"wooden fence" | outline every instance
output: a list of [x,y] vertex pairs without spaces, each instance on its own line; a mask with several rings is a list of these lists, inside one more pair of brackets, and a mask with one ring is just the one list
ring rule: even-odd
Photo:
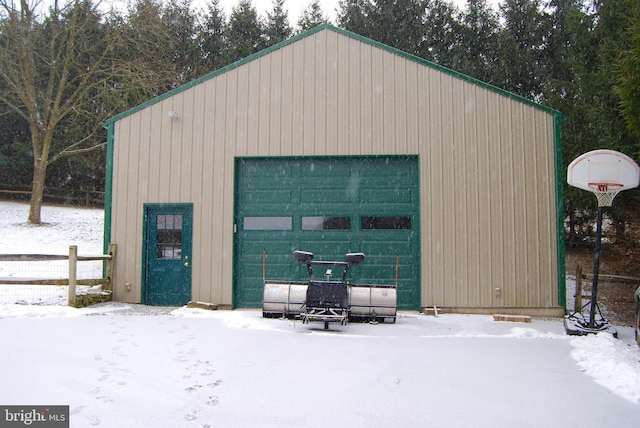
[[[107,254],[92,256],[79,256],[77,253],[77,246],[69,246],[69,255],[40,255],[34,254],[12,255],[0,255],[0,262],[40,262],[60,260],[68,260],[69,265],[68,274],[68,278],[57,278],[53,279],[45,278],[0,278],[0,284],[17,285],[45,285],[68,286],[68,305],[76,307],[84,305],[76,294],[76,286],[93,286],[102,285],[102,290],[110,294],[112,291],[112,276],[113,278],[116,244],[109,244]],[[104,270],[104,277],[100,278],[84,279],[77,279],[77,274],[78,262],[83,262],[85,261],[101,261],[106,262],[106,267]]]
[[[78,189],[60,188],[46,187],[43,197],[45,202],[62,204],[67,205],[94,207],[100,207],[104,206],[104,191],[82,190]],[[28,200],[31,196],[31,187],[15,187],[11,188],[0,189],[0,197],[4,199],[15,200]]]

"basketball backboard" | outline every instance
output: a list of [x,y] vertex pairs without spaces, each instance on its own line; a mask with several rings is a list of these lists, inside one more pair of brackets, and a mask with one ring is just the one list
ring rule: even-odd
[[583,154],[570,163],[567,172],[567,181],[569,185],[594,193],[599,197],[600,206],[610,206],[613,199],[618,192],[638,187],[640,180],[640,167],[629,156],[613,150],[599,149]]

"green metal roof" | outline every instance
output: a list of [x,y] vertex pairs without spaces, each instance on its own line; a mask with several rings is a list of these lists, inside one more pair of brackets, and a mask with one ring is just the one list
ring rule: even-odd
[[235,62],[174,89],[115,116],[107,120],[104,125],[105,127],[125,117],[190,88],[268,54],[323,30],[329,30],[381,49],[415,62],[477,85],[494,92],[555,115],[561,116],[560,112],[510,92],[474,78],[389,46],[349,31],[338,28],[328,24],[323,24],[270,47]]

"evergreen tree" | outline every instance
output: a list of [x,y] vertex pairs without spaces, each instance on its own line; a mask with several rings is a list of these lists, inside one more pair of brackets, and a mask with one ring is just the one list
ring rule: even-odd
[[373,27],[371,37],[375,40],[403,51],[417,55],[421,54],[424,30],[423,27],[423,21],[425,10],[425,2],[422,0],[373,0],[373,8],[369,14],[369,18]]
[[273,0],[271,12],[267,13],[266,35],[267,41],[267,45],[271,46],[287,39],[292,35],[292,30],[289,24],[288,13],[284,8],[284,0]]
[[366,37],[372,37],[372,26],[370,14],[371,12],[371,6],[368,0],[340,0],[338,4],[338,25],[344,29]]
[[577,83],[578,77],[595,66],[597,57],[593,44],[592,33],[594,26],[594,16],[588,14],[582,8],[581,0],[550,0],[548,6],[551,10],[551,28],[547,45],[546,65],[547,77],[545,92],[546,99],[553,104],[554,108],[562,109],[564,99],[570,99],[577,96]]
[[197,42],[199,47],[202,64],[202,74],[216,70],[228,64],[227,51],[227,40],[225,36],[225,27],[226,17],[222,9],[219,4],[219,0],[210,0],[207,5],[207,11],[205,14],[204,21],[197,37]]
[[[619,151],[638,158],[638,149],[640,140],[625,124],[625,120],[621,110],[621,100],[615,90],[619,62],[621,53],[631,48],[631,42],[629,35],[629,6],[625,1],[601,0],[595,3],[596,24],[593,32],[597,53],[598,65],[592,70],[587,81],[590,85],[585,91],[585,100],[591,104],[588,110],[589,115],[585,118],[588,125],[594,134],[598,144],[598,148],[607,148]],[[637,192],[622,192],[608,213],[612,217],[618,233],[624,234],[624,223],[629,215],[631,207],[626,201],[633,199],[640,199]]]
[[600,0],[596,5],[596,23],[593,33],[595,43],[597,50],[597,65],[590,73],[590,86],[586,98],[591,101],[592,108],[589,119],[594,124],[600,147],[606,147],[628,153],[632,153],[634,144],[638,141],[626,127],[620,111],[620,100],[614,88],[617,80],[618,63],[622,52],[627,51],[631,45],[629,37],[629,10],[624,1]]
[[460,61],[455,56],[460,54],[459,42],[458,37],[461,31],[461,26],[456,17],[459,12],[455,6],[447,0],[429,0],[425,2],[425,12],[423,28],[424,34],[420,56],[426,59],[446,67],[452,67]]
[[506,0],[500,7],[500,11],[504,25],[499,34],[498,65],[495,70],[496,75],[495,82],[498,86],[529,99],[538,101],[542,98],[545,75],[545,67],[546,43],[551,25],[550,17],[544,12],[541,0]]
[[[585,152],[598,148],[598,141],[587,119],[592,101],[587,99],[586,92],[588,75],[597,65],[597,55],[593,31],[595,24],[595,16],[583,9],[581,0],[551,0],[549,4],[552,26],[549,36],[545,67],[547,71],[544,87],[544,104],[562,112],[566,119],[562,124],[562,156],[564,169],[574,159]],[[565,184],[565,210],[568,216],[571,234],[568,242],[580,240],[578,224],[581,221],[587,224],[593,219],[593,197],[588,193]]]
[[[9,188],[26,186],[32,182],[32,176],[33,172],[32,165],[32,148],[28,123],[17,113],[12,111],[3,105],[0,105],[0,182],[4,188]],[[0,91],[5,91],[0,82]]]
[[338,19],[339,25],[348,30],[415,55],[422,55],[425,29],[423,23],[425,16],[426,0],[342,0],[339,4],[339,12]]
[[176,77],[176,85],[184,84],[198,77],[198,68],[200,60],[200,55],[196,40],[197,28],[197,20],[195,15],[191,11],[191,0],[165,0],[167,1],[161,12],[161,23],[166,28],[162,31],[168,38],[165,42],[163,48],[167,50],[170,56],[170,63],[166,65],[171,67]]
[[[565,166],[574,159],[585,152],[601,148],[609,148],[632,155],[637,141],[625,127],[620,112],[620,101],[615,92],[616,70],[619,54],[631,45],[626,30],[628,11],[623,2],[615,0],[604,0],[592,3],[575,0],[551,0],[553,26],[549,37],[547,62],[546,66],[548,75],[544,93],[546,104],[562,112],[566,117],[562,130],[563,162]],[[578,230],[573,224],[577,214],[588,219],[594,216],[596,208],[593,196],[586,192],[567,186],[565,190],[565,204],[572,231]],[[624,217],[624,204],[617,203],[610,212],[617,224]],[[622,193],[617,200],[621,201],[634,195]]]
[[322,24],[329,23],[329,20],[325,16],[319,4],[319,0],[312,0],[309,4],[300,17],[297,24],[298,30],[299,32],[303,32],[310,29]]
[[629,13],[629,24],[626,30],[626,35],[627,45],[622,47],[619,57],[616,62],[618,66],[615,90],[620,99],[621,112],[626,122],[627,126],[636,136],[636,141],[634,149],[632,152],[638,159],[640,156],[640,4],[635,0],[626,0],[621,2],[621,6],[625,8]]
[[263,25],[256,10],[252,5],[250,0],[240,0],[237,6],[233,7],[230,17],[225,29],[225,36],[227,41],[228,57],[229,61],[233,62],[246,57],[261,50],[266,47]]
[[118,47],[119,61],[128,64],[130,73],[122,77],[121,81],[116,83],[126,98],[122,99],[122,109],[133,107],[176,87],[183,82],[177,67],[173,65],[177,58],[175,51],[179,43],[169,27],[163,17],[163,7],[160,0],[138,0],[129,7],[128,20],[123,24],[122,29],[124,35],[122,43]]
[[492,10],[487,0],[467,0],[466,8],[462,15],[462,27],[459,35],[460,39],[459,45],[461,53],[452,65],[454,69],[488,83],[495,83],[495,66],[497,59],[499,22],[495,11]]

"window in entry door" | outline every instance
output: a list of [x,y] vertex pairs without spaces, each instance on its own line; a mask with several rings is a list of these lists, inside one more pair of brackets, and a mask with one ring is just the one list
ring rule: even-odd
[[182,221],[183,219],[181,214],[169,214],[165,215],[157,215],[156,240],[156,259],[181,259],[182,255]]

